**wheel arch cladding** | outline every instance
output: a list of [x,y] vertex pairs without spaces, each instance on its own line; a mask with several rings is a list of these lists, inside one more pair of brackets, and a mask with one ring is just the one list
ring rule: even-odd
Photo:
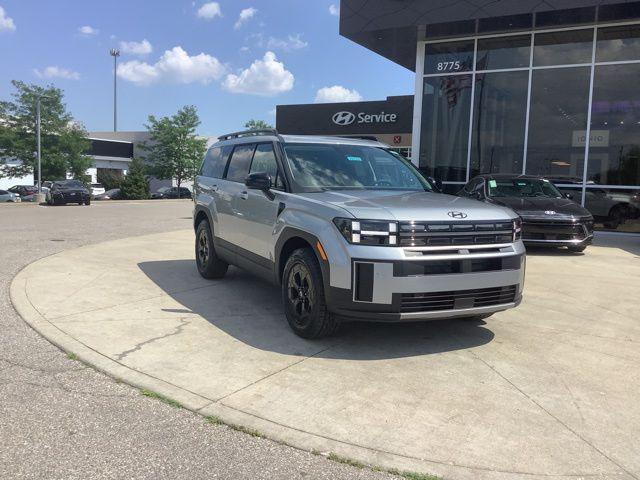
[[320,266],[326,295],[328,291],[329,281],[329,263],[321,259],[317,250],[314,246],[319,242],[318,238],[307,232],[293,228],[287,226],[280,236],[276,245],[276,279],[278,284],[282,284],[282,278],[287,260],[293,251],[300,248],[306,248],[311,250],[314,254]]
[[210,218],[209,215],[204,208],[200,207],[196,207],[196,211],[194,217],[194,230],[198,230],[197,229],[199,225],[203,220],[207,220],[208,221],[210,226],[212,226],[212,223]]

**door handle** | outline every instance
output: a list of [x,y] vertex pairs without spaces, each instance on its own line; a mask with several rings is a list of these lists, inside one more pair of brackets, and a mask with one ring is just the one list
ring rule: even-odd
[[246,200],[248,199],[249,195],[247,191],[242,191],[239,195],[241,199]]

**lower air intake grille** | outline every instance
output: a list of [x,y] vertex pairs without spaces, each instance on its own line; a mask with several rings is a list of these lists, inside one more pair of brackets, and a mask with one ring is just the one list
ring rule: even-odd
[[517,291],[517,285],[480,289],[460,291],[419,293],[402,294],[401,299],[401,313],[408,313],[449,310],[484,307],[504,304],[514,302]]

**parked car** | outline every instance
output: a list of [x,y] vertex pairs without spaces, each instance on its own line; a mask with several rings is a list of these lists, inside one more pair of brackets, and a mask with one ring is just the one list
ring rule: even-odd
[[342,320],[397,322],[461,317],[484,318],[520,304],[524,281],[525,249],[520,237],[520,219],[511,209],[434,192],[430,183],[408,160],[390,151],[390,147],[379,142],[349,138],[279,135],[274,129],[227,134],[209,149],[195,183],[194,227],[196,267],[203,278],[222,279],[231,263],[280,285],[286,319],[295,333],[303,338],[315,338],[334,333]]
[[99,183],[92,183],[91,186],[91,195],[95,197],[96,195],[100,195],[105,193],[105,189],[103,185]]
[[511,208],[523,219],[523,240],[526,245],[557,247],[565,247],[574,252],[583,252],[593,239],[594,219],[590,212],[558,190],[552,182],[542,177],[521,175],[497,174],[488,174],[475,177],[459,192],[459,196],[476,199],[491,204],[505,206]]
[[94,200],[100,201],[107,200],[118,200],[122,199],[121,189],[115,188],[117,189],[112,189],[105,192],[101,194],[95,196]]
[[26,202],[31,202],[36,201],[37,197],[38,190],[36,186],[30,185],[15,185],[8,189],[8,191],[15,194],[20,196],[21,201]]
[[91,195],[89,191],[82,182],[75,180],[60,180],[51,183],[50,189],[46,196],[46,200],[49,205],[57,205],[71,203],[77,203],[81,205],[90,205],[91,199]]
[[21,199],[19,195],[9,191],[5,190],[0,190],[0,202],[6,203],[7,202],[17,203],[21,201]]
[[188,198],[192,198],[192,191],[185,187],[180,187],[180,189],[177,187],[161,187],[158,191],[151,194],[151,199],[169,199]]

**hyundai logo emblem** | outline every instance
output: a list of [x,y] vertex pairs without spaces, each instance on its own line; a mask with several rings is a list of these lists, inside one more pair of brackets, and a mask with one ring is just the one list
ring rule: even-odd
[[342,126],[346,126],[352,124],[355,120],[356,116],[352,113],[347,111],[343,111],[333,114],[332,121],[336,124]]
[[467,214],[462,212],[456,211],[451,211],[446,214],[449,216],[449,217],[457,219],[463,219],[467,218]]

